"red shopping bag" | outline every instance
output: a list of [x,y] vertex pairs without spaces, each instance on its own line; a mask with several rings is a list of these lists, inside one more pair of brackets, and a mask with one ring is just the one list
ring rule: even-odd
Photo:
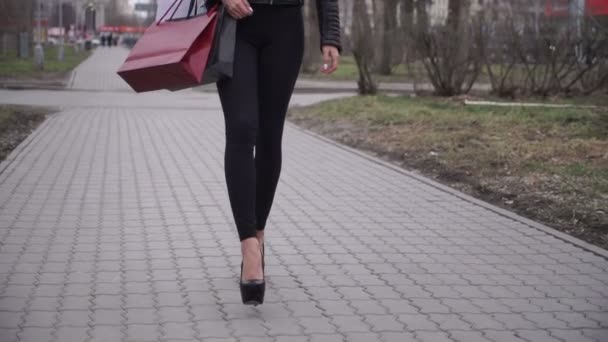
[[132,49],[129,55],[117,72],[137,93],[141,92],[165,89],[173,91],[193,87],[200,84],[213,42],[217,19],[215,8],[204,14],[180,19],[170,19],[166,21],[162,21],[173,6],[177,4],[172,17],[183,0],[176,0],[173,4],[161,18],[158,22],[152,24],[144,33]]

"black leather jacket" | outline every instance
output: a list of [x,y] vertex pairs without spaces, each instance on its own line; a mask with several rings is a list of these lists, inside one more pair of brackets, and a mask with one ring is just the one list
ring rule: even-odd
[[[340,52],[342,51],[340,21],[338,0],[316,0],[316,4],[320,36],[321,47],[325,45],[335,46]],[[249,0],[250,3],[256,3],[273,4],[277,5],[284,4],[294,5],[297,4],[302,5],[305,0]],[[214,0],[206,0],[210,2]]]
[[327,45],[334,46],[341,52],[342,48],[341,43],[341,33],[338,0],[316,0],[321,46]]

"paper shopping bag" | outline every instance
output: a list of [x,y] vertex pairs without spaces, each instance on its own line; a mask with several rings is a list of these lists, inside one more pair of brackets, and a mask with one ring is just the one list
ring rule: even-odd
[[[217,21],[217,10],[212,10],[203,14],[185,18],[162,21],[163,17],[148,28],[137,42],[122,66],[118,69],[118,74],[137,92],[141,92],[165,89],[173,91],[192,87],[200,85],[213,43]],[[176,0],[174,4],[181,4],[181,0]]]

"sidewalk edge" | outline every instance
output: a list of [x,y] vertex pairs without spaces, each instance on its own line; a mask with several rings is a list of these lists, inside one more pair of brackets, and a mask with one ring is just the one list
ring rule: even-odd
[[5,172],[13,162],[15,162],[36,139],[40,135],[42,131],[46,129],[53,117],[53,114],[48,114],[46,118],[39,124],[37,128],[33,131],[20,143],[8,154],[4,160],[0,161],[0,185],[4,182],[3,177],[4,179]]
[[484,208],[504,217],[509,218],[546,233],[606,259],[608,259],[608,251],[562,232],[514,213],[478,199],[442,184],[438,182],[380,159],[374,156],[323,136],[317,133],[298,126],[292,122],[288,122],[289,126],[311,136],[333,145],[346,151],[357,155],[368,160],[426,184],[440,190],[448,193],[466,201]]

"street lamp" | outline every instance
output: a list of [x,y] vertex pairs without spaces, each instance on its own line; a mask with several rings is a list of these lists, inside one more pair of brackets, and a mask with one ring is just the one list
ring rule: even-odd
[[58,10],[58,17],[60,34],[57,58],[59,62],[63,62],[64,58],[64,37],[63,16],[63,11],[62,0],[58,0],[59,9]]
[[42,7],[41,0],[37,0],[37,43],[34,50],[34,57],[35,67],[39,70],[44,70],[44,53],[43,48],[41,43],[42,39],[42,27],[41,23],[42,17]]

